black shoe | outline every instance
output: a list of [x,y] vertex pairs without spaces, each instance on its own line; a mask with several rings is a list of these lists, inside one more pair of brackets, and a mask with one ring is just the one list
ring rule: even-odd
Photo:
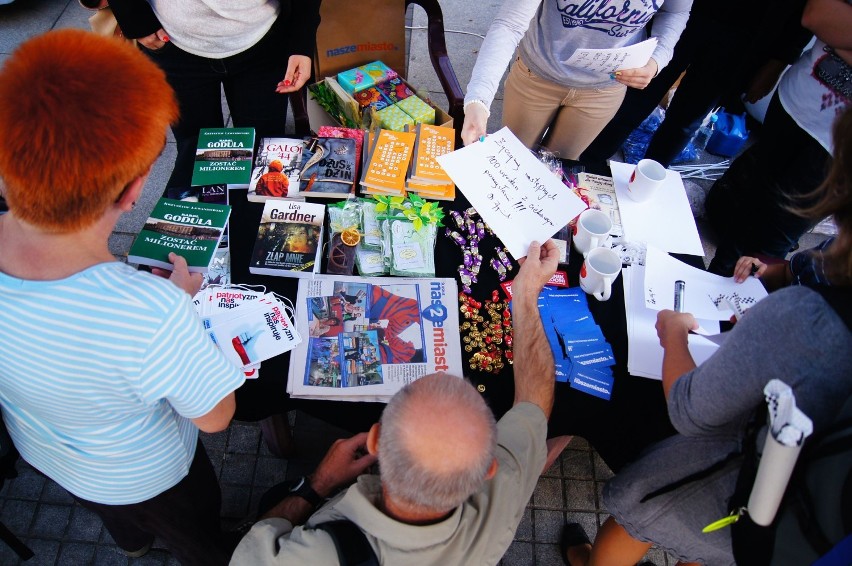
[[563,560],[570,566],[567,556],[569,548],[586,544],[591,545],[591,542],[582,526],[578,523],[567,523],[563,528],[560,545]]

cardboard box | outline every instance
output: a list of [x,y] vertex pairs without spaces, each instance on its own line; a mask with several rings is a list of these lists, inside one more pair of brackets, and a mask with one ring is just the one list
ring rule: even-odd
[[[322,126],[332,126],[337,127],[342,125],[325,111],[312,96],[309,89],[307,100],[307,108],[311,130],[316,131]],[[342,89],[333,77],[328,77],[323,80],[338,96],[341,101],[341,106],[345,115],[356,122],[360,122],[360,117],[356,116],[359,108],[358,102]],[[436,106],[430,101],[421,96],[425,102],[435,109],[435,125],[453,127],[453,119],[443,110]],[[410,89],[416,93],[416,89]]]

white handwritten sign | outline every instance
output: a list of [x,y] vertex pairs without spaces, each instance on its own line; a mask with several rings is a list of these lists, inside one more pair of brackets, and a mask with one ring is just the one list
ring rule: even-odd
[[531,241],[544,242],[585,209],[586,205],[529,151],[508,128],[504,128],[488,136],[484,142],[478,142],[437,158],[443,168],[501,240],[509,252],[516,258],[525,257]]
[[564,63],[572,67],[591,71],[606,74],[623,69],[629,69],[642,67],[647,64],[657,45],[657,39],[654,37],[627,47],[611,49],[577,49]]

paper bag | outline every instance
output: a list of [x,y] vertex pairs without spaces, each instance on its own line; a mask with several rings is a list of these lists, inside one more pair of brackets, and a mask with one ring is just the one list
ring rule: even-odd
[[401,76],[405,76],[406,68],[405,25],[405,0],[373,0],[363,3],[340,0],[323,0],[320,11],[321,22],[317,32],[317,55],[315,59],[315,75],[318,80],[376,60],[382,61]]

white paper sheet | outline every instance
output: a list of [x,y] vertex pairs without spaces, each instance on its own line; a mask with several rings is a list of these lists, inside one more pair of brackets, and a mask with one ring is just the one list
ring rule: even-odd
[[743,312],[768,295],[766,290],[758,279],[749,276],[743,283],[736,283],[732,277],[725,278],[688,265],[655,248],[648,246],[645,267],[644,294],[645,305],[652,310],[674,309],[674,285],[676,280],[683,280],[686,285],[684,295],[684,311],[691,313],[697,318],[704,318],[714,320],[729,320],[734,313],[730,303],[738,304]]
[[611,73],[617,70],[639,68],[647,64],[657,45],[657,38],[653,37],[639,43],[626,47],[610,49],[577,49],[564,64],[577,68],[605,74]]
[[[664,351],[660,345],[655,328],[657,312],[644,306],[643,293],[643,283],[645,276],[645,267],[637,265],[623,268],[625,308],[627,320],[628,344],[628,371],[631,375],[660,380],[662,376],[662,366]],[[699,335],[690,334],[688,338],[689,350],[696,364],[699,365],[705,361],[718,349],[718,345]],[[715,320],[698,320],[703,328],[719,333],[719,323]]]
[[544,242],[586,208],[585,204],[532,154],[509,129],[505,127],[486,139],[437,158],[443,168],[515,258],[525,257],[531,241]]
[[625,238],[630,241],[641,241],[670,253],[682,253],[703,256],[704,251],[681,177],[676,171],[667,170],[667,177],[664,183],[648,201],[637,203],[628,197],[627,188],[629,179],[636,165],[610,161],[610,166],[615,187]]

